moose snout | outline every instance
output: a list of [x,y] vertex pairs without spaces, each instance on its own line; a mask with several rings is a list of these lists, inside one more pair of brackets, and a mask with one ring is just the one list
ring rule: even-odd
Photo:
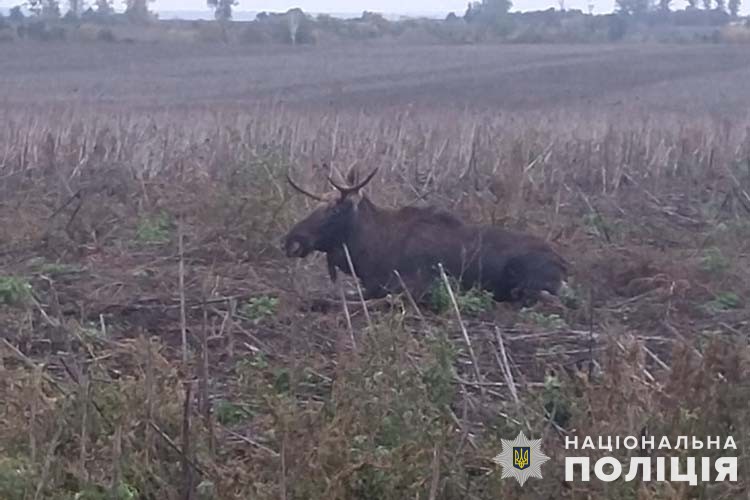
[[309,252],[310,243],[303,237],[298,235],[289,235],[283,239],[283,246],[287,257],[294,258],[294,257],[299,258],[305,257]]

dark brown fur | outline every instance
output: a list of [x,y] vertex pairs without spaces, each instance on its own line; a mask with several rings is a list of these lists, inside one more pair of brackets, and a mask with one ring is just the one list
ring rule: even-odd
[[368,298],[380,297],[388,293],[402,291],[394,270],[398,271],[410,292],[421,299],[438,274],[437,264],[442,263],[446,273],[458,279],[464,288],[479,286],[491,291],[497,301],[534,299],[542,289],[556,295],[565,276],[565,262],[542,240],[530,235],[509,231],[493,226],[465,224],[455,216],[441,209],[408,207],[395,209],[379,208],[359,192],[344,192],[326,202],[293,227],[283,241],[289,257],[304,257],[314,250],[326,253],[331,278],[335,280],[337,269],[351,275],[343,248],[344,243],[349,250],[356,275],[360,278]]

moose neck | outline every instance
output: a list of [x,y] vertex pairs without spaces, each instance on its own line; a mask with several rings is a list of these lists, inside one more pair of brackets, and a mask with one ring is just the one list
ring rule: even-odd
[[[361,278],[366,278],[362,274],[367,274],[366,269],[370,268],[369,261],[369,256],[379,254],[373,247],[382,244],[384,235],[381,228],[388,226],[381,223],[383,211],[371,202],[367,197],[363,197],[358,204],[357,213],[342,243],[347,246],[355,271]],[[342,249],[341,258],[336,258],[336,263],[343,272],[350,273],[349,266]]]

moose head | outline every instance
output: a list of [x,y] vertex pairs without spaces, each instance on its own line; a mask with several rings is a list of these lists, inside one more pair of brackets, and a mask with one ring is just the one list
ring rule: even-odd
[[328,181],[336,190],[323,195],[314,194],[299,186],[287,174],[287,181],[298,192],[310,198],[320,202],[316,209],[292,228],[283,240],[284,249],[288,257],[304,258],[313,251],[330,252],[337,250],[344,243],[355,227],[358,208],[363,196],[359,193],[373,178],[377,172],[377,167],[362,182],[356,183],[355,178],[356,174],[354,170],[349,171],[347,180],[352,186],[341,186],[328,175]]

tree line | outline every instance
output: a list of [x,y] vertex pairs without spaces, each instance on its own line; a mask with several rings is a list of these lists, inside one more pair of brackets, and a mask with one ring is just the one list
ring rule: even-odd
[[[66,0],[67,9],[64,17],[60,0],[26,0],[25,4],[12,7],[9,16],[11,20],[24,20],[23,6],[27,8],[31,15],[43,19],[52,19],[109,16],[115,14],[114,0],[94,0],[92,4],[86,7],[83,0]],[[481,0],[469,2],[463,17],[464,21],[491,25],[503,23],[512,6],[511,0]],[[616,13],[637,16],[642,16],[652,12],[668,13],[672,11],[673,0],[616,0]],[[687,0],[688,4],[686,10],[700,10],[726,13],[734,18],[738,17],[741,6],[741,0]],[[155,0],[124,0],[125,8],[124,13],[129,19],[144,21],[154,18],[147,5]],[[226,22],[232,19],[233,11],[237,4],[237,0],[207,0],[207,7],[211,8],[217,21]],[[565,0],[559,0],[560,10],[565,11]],[[458,17],[454,14],[449,14],[449,19]],[[594,8],[592,3],[590,10]]]
[[[202,40],[256,44],[265,43],[310,44],[322,38],[333,41],[374,39],[386,37],[398,38],[407,33],[429,40],[451,43],[473,43],[492,40],[529,43],[615,41],[632,32],[689,40],[719,40],[719,28],[738,16],[742,0],[689,0],[686,9],[673,10],[672,0],[615,0],[615,12],[595,16],[591,5],[587,14],[578,9],[565,9],[565,0],[558,0],[559,8],[529,12],[511,12],[512,0],[478,0],[469,2],[463,13],[451,13],[444,19],[408,19],[392,21],[377,13],[365,12],[359,17],[343,19],[323,14],[313,16],[296,7],[283,13],[260,12],[252,22],[231,23],[237,0],[205,0],[218,22],[204,21],[181,22],[180,26]],[[131,22],[152,22],[159,18],[149,10],[151,0],[124,0],[124,12],[116,12],[112,0],[28,0],[23,6],[16,6],[10,11],[9,21],[17,24],[17,36],[50,40],[62,39],[79,27],[78,21],[107,25],[122,25]],[[115,31],[104,29],[98,39],[115,41]],[[15,37],[6,30],[0,33],[0,41]],[[52,21],[72,21],[69,27]],[[0,30],[9,24],[0,17]],[[679,27],[691,27],[679,32]]]

